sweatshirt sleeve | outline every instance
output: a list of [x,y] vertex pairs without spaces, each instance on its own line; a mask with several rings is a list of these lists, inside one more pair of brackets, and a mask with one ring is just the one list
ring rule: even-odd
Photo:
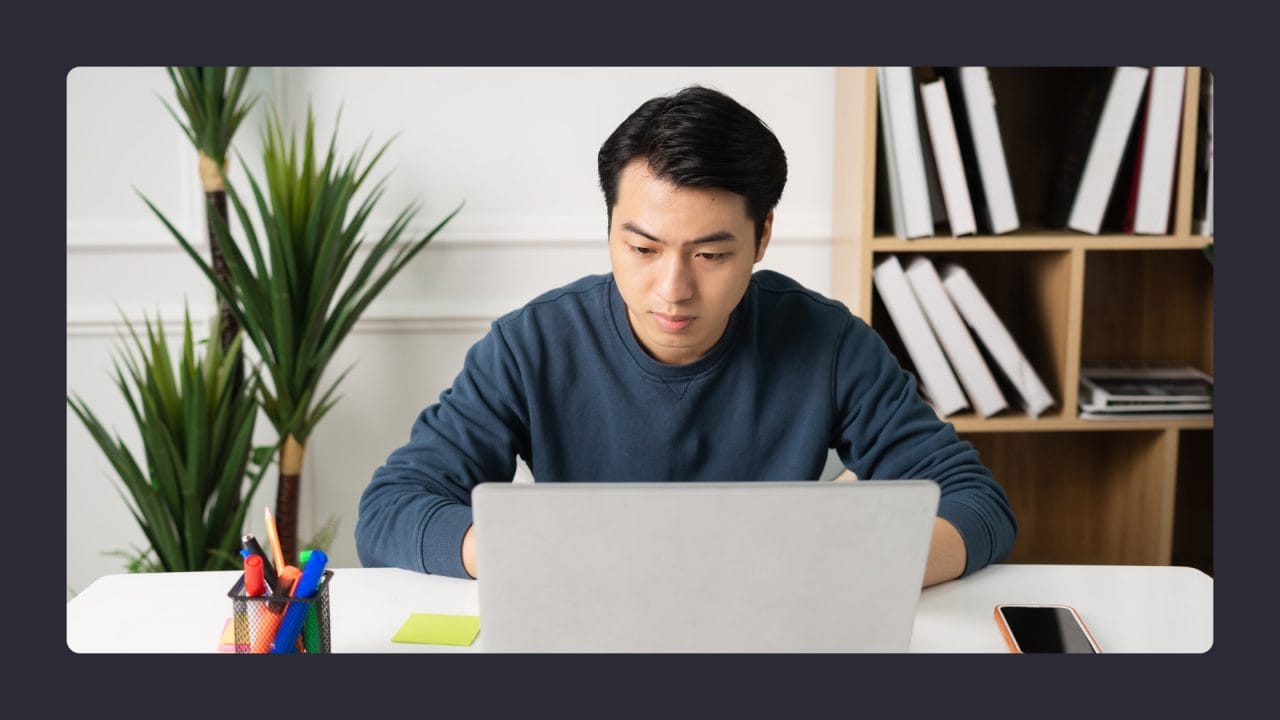
[[527,416],[518,366],[503,336],[499,322],[493,324],[488,334],[468,350],[463,368],[451,387],[441,394],[438,402],[422,411],[413,424],[408,443],[395,450],[377,470],[360,498],[355,536],[359,559],[365,567],[394,566],[414,571],[468,578],[461,559],[461,539],[472,522],[470,492],[479,482],[512,480],[517,453],[528,456]]
[[940,485],[939,516],[953,524],[965,542],[967,559],[964,576],[1006,557],[1012,548],[1017,527],[1006,493],[982,462],[972,444],[959,438],[952,424],[938,419],[933,409],[918,396],[916,379],[900,366],[881,338],[859,318],[852,316],[836,350],[835,400],[839,413],[834,444],[845,466],[862,479],[932,479]]

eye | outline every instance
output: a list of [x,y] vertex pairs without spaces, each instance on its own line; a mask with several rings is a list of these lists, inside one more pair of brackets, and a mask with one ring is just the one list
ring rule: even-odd
[[715,253],[703,252],[698,255],[709,262],[720,262],[729,257],[731,253],[727,252],[721,252]]
[[656,251],[652,248],[634,245],[629,245],[630,249],[633,254],[644,256],[653,254]]

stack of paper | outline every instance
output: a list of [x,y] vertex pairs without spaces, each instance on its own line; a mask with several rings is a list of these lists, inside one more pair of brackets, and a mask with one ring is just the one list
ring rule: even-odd
[[1189,366],[1171,367],[1124,367],[1090,366],[1082,368],[1081,373],[1079,398],[1082,418],[1155,416],[1192,414],[1206,415],[1212,412],[1213,380],[1209,375]]

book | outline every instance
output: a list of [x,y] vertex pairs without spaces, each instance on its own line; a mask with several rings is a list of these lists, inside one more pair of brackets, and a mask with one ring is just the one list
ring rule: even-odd
[[968,182],[979,225],[984,232],[1000,234],[1016,230],[1020,225],[995,108],[996,99],[992,90],[988,70],[984,67],[944,68],[942,72],[946,86]]
[[943,285],[959,314],[991,356],[1002,373],[1016,390],[1022,405],[1030,417],[1036,418],[1055,403],[1043,382],[986,299],[963,267],[949,262],[942,270]]
[[1008,404],[965,324],[948,296],[934,265],[928,257],[918,256],[908,263],[905,274],[929,324],[940,343],[975,411],[985,419],[1007,408]]
[[921,90],[922,84],[937,79],[936,67],[912,67],[912,73],[916,96],[917,124],[919,132],[934,229],[934,235],[944,234],[944,226],[949,226],[949,218],[947,212],[932,139],[928,127]]
[[1161,410],[1120,413],[1108,411],[1091,411],[1082,409],[1077,416],[1081,419],[1090,420],[1115,420],[1119,419],[1136,421],[1145,420],[1166,420],[1212,418],[1212,411],[1207,409]]
[[1149,70],[1142,67],[1120,67],[1113,70],[1108,91],[1067,220],[1068,228],[1092,234],[1099,233],[1120,165],[1142,98]]
[[1081,368],[1079,401],[1082,412],[1095,415],[1116,414],[1126,416],[1155,413],[1205,413],[1212,410],[1213,390],[1213,377],[1190,366],[1166,367],[1133,367],[1087,366]]
[[980,233],[992,234],[992,225],[978,165],[977,152],[962,96],[962,90],[958,68],[941,68],[940,72],[946,88],[962,162],[975,219],[975,225]]
[[899,334],[916,370],[921,390],[940,417],[945,417],[968,407],[968,403],[938,341],[928,323],[899,261],[895,256],[890,255],[873,268],[873,285],[883,301],[892,322]]
[[1135,205],[1127,231],[1140,234],[1167,234],[1173,191],[1182,115],[1186,67],[1154,67],[1149,78],[1143,129],[1138,162]]
[[1213,236],[1213,74],[1205,70],[1201,77],[1197,142],[1197,151],[1194,210],[1195,232],[1200,235]]
[[881,67],[877,69],[880,107],[893,217],[894,234],[905,239],[934,235],[933,213],[930,202],[915,101],[915,90],[910,67]]
[[1104,212],[1099,233],[1132,233],[1133,221],[1136,212],[1137,190],[1141,167],[1140,163],[1145,127],[1145,112],[1147,104],[1145,98],[1140,104],[1138,116],[1130,129],[1129,135],[1121,155],[1121,159],[1108,203]]
[[[1149,103],[1144,98],[1130,141],[1131,147],[1126,149],[1124,158],[1118,171],[1116,188],[1113,192],[1112,202],[1104,216],[1103,229],[1115,224],[1112,220],[1119,196],[1127,199],[1124,203],[1123,216],[1120,222],[1120,229],[1122,233],[1133,234],[1141,172],[1141,162]],[[1120,180],[1129,179],[1127,187],[1122,186]]]
[[945,84],[940,78],[921,85],[921,96],[946,212],[952,235],[957,236],[976,233],[976,222],[964,170],[964,166]]

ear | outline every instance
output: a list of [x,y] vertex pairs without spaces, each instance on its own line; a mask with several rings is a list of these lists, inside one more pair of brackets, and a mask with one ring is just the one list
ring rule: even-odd
[[763,229],[758,248],[756,252],[754,262],[757,263],[762,260],[768,247],[771,237],[772,225],[774,218],[774,211],[770,210],[765,219],[763,225]]

